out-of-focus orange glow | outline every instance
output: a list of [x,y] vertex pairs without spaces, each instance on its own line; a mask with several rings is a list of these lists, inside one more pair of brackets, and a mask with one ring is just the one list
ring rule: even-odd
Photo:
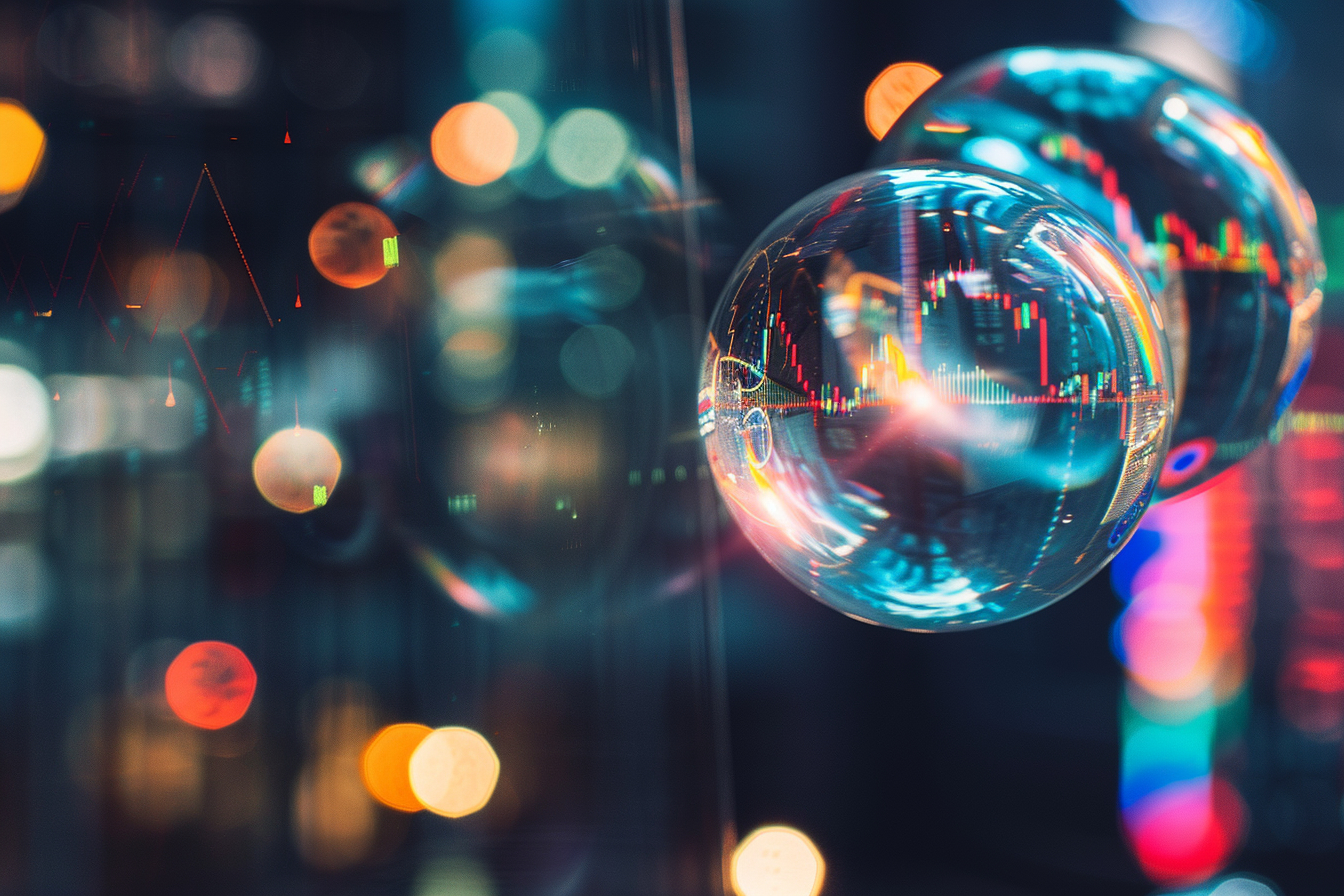
[[431,132],[431,153],[436,166],[451,179],[473,186],[482,185],[496,180],[508,171],[516,154],[519,138],[517,128],[503,111],[487,103],[474,101],[460,104],[447,111]]
[[414,812],[425,808],[416,797],[411,785],[409,768],[412,754],[432,731],[428,726],[411,723],[400,723],[387,726],[376,733],[364,748],[361,759],[361,774],[365,787],[374,798],[384,805],[406,812]]
[[225,727],[241,719],[249,707],[257,685],[257,675],[251,663],[241,650],[225,642],[203,641],[188,646],[170,663],[165,676],[165,695],[169,706],[180,719],[196,727],[213,730]]
[[36,173],[45,151],[45,133],[24,107],[15,101],[7,99],[0,99],[0,213],[16,203]]
[[446,727],[434,730],[424,738],[411,755],[409,766],[410,785],[417,800],[431,812],[451,818],[461,817],[479,811],[489,802],[499,778],[500,764],[495,751],[483,736],[472,730],[460,727]]
[[[200,815],[205,799],[205,759],[202,748],[203,735],[198,731],[174,723],[143,704],[130,704],[122,707],[115,720],[115,751],[111,757],[115,773],[114,794],[121,809],[132,822],[146,829],[164,831],[191,821]],[[98,742],[94,749],[106,749],[106,744]]]
[[817,896],[824,882],[825,864],[820,852],[805,834],[789,826],[766,826],[753,831],[734,850],[731,861],[731,884],[737,896]]
[[[476,517],[482,522],[517,534],[524,527],[551,526],[557,518],[553,495],[568,494],[579,509],[600,498],[601,472],[609,461],[612,445],[596,419],[581,412],[564,413],[560,418],[564,423],[541,431],[518,409],[501,410],[464,426],[454,436],[455,452],[448,460],[451,486],[461,492],[471,491],[477,496]],[[537,530],[530,530],[530,537],[537,537]]]
[[374,730],[372,692],[365,683],[335,678],[322,683],[307,697],[313,706],[309,736],[310,754],[294,783],[291,821],[297,847],[307,864],[328,872],[341,871],[356,866],[368,857],[376,842],[379,817],[376,806],[361,782],[361,756]]
[[293,513],[304,513],[324,504],[333,491],[339,478],[342,466],[340,455],[329,439],[319,432],[296,426],[276,433],[266,440],[258,450],[253,460],[253,478],[262,497],[278,508]]
[[[490,270],[506,270],[514,267],[514,258],[508,247],[497,238],[486,233],[467,231],[455,235],[436,255],[434,263],[435,282],[440,294],[444,296],[453,296],[455,286],[469,278]],[[458,302],[454,302],[455,310],[496,312],[496,303],[491,303],[485,308],[457,308]],[[488,291],[478,290],[466,293],[468,297]]]
[[870,83],[865,95],[865,118],[868,129],[878,139],[882,139],[904,110],[942,76],[937,70],[919,63],[901,62],[887,67]]
[[205,256],[186,250],[172,252],[163,251],[142,256],[133,266],[127,286],[127,302],[141,307],[133,317],[137,323],[147,331],[188,329],[201,321],[208,308],[213,294],[223,291],[216,289],[216,275],[211,263]]
[[382,279],[388,269],[384,262],[383,240],[398,235],[395,225],[380,209],[366,203],[346,202],[334,206],[321,216],[310,231],[308,246],[313,264],[322,276],[333,283],[350,289],[366,287]]

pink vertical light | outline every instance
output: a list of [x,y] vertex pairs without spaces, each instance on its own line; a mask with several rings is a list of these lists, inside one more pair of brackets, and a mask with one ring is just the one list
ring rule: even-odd
[[1042,317],[1039,321],[1040,343],[1040,382],[1042,386],[1048,385],[1048,355],[1047,332],[1047,320]]

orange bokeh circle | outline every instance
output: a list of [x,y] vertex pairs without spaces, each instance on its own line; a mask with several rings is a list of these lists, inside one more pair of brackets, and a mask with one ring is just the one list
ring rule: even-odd
[[196,727],[213,730],[225,727],[241,719],[249,707],[256,689],[257,677],[254,667],[243,652],[233,645],[218,641],[202,641],[188,645],[170,664],[165,675],[165,694],[168,705],[180,719]]
[[308,243],[311,260],[321,275],[334,284],[353,289],[368,286],[382,279],[388,269],[384,261],[383,240],[398,235],[392,220],[379,209],[366,203],[346,202],[334,206],[321,216],[310,231]]
[[506,114],[488,103],[474,101],[460,104],[448,110],[435,126],[431,134],[431,155],[437,167],[448,177],[465,184],[476,186],[492,182],[505,174],[513,163],[518,145],[518,131]]
[[404,812],[416,812],[424,808],[413,792],[409,775],[410,756],[432,730],[426,725],[411,723],[400,723],[387,726],[376,733],[364,748],[361,759],[361,776],[368,792],[382,804]]
[[866,123],[870,131],[876,138],[881,139],[910,104],[942,77],[936,69],[919,63],[903,62],[886,67],[871,83],[866,92],[864,110]]
[[276,433],[266,440],[257,451],[253,463],[253,479],[262,497],[274,506],[292,513],[304,513],[322,505],[335,488],[342,466],[340,455],[329,439],[321,433],[296,426]]

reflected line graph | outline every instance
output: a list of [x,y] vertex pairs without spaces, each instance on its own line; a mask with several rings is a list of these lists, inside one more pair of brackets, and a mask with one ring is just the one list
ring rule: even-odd
[[[186,212],[171,250],[161,258],[149,286],[148,294],[152,295],[164,265],[171,259],[178,249],[203,179],[208,179],[238,252],[246,273],[261,306],[269,326],[273,328],[275,323],[264,300],[242,247],[238,236],[213,176],[209,171],[208,165],[204,162],[188,203]],[[167,311],[166,307],[161,309],[150,337],[151,343],[157,333],[163,314]]]
[[[69,272],[82,229],[94,230],[89,220],[80,220],[72,227],[66,249],[54,280],[44,259],[32,251],[23,252],[16,257],[8,242],[1,242],[13,273],[6,272],[0,281],[4,288],[6,302],[10,301],[16,291],[21,292],[33,317],[51,317],[65,281],[74,279]],[[132,311],[148,307],[144,302],[128,302],[103,248],[118,212],[134,192],[147,161],[147,155],[141,159],[128,188],[125,176],[119,180],[101,228],[89,256],[89,264],[74,308],[82,308],[86,300],[109,339],[115,344],[121,342],[95,299],[93,291],[95,274],[101,266],[117,306]],[[240,259],[252,290],[256,296],[269,327],[274,328],[277,324],[270,312],[216,180],[206,162],[202,164],[186,205],[186,209],[171,248],[160,256],[149,283],[147,295],[152,296],[159,285],[164,268],[179,250],[203,182],[208,181]],[[38,310],[24,274],[31,269],[30,261],[35,261],[44,274],[51,297],[51,308]],[[183,328],[177,327],[216,414],[226,433],[231,431],[188,335]],[[147,341],[154,342],[168,306],[160,307]],[[126,335],[121,352],[128,352],[134,333]],[[240,363],[238,377],[243,369]]]

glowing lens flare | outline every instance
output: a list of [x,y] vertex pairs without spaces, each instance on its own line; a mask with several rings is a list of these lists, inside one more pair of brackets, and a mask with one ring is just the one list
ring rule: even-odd
[[349,202],[336,205],[321,216],[310,232],[308,244],[311,260],[320,274],[332,283],[352,289],[365,287],[377,282],[388,272],[383,247],[384,240],[397,236],[397,229],[389,217],[376,207],[364,203]]
[[0,99],[0,213],[16,203],[33,178],[44,156],[46,140],[44,131],[22,105],[12,100]]
[[329,439],[321,433],[296,426],[276,433],[266,440],[258,450],[253,460],[253,479],[262,497],[278,508],[293,513],[305,513],[325,504],[334,489],[339,478],[342,466],[340,455]]
[[192,726],[210,730],[222,728],[237,722],[248,710],[257,686],[257,673],[243,651],[228,643],[217,641],[201,641],[188,646],[170,664],[165,675],[165,695],[169,706],[178,717]]
[[821,891],[825,874],[825,863],[818,849],[806,835],[794,828],[785,826],[770,826],[760,828],[748,835],[733,852],[731,863],[731,884],[737,896],[815,896]]
[[478,186],[492,182],[504,175],[513,164],[519,145],[519,131],[505,112],[490,103],[473,101],[457,105],[444,114],[431,132],[431,153],[437,167],[448,177],[463,184]]
[[47,390],[40,381],[25,369],[16,365],[0,364],[0,484],[17,481],[33,474],[43,467],[51,450],[53,438],[53,425],[50,399]]
[[472,730],[460,727],[444,727],[429,733],[415,749],[409,763],[410,786],[416,798],[424,807],[437,814],[452,818],[462,817],[480,810],[489,802],[498,781],[501,766],[495,751],[483,736]]
[[875,138],[881,139],[909,105],[941,77],[941,73],[931,67],[919,63],[901,62],[887,67],[872,82],[866,90],[864,108],[866,125]]

